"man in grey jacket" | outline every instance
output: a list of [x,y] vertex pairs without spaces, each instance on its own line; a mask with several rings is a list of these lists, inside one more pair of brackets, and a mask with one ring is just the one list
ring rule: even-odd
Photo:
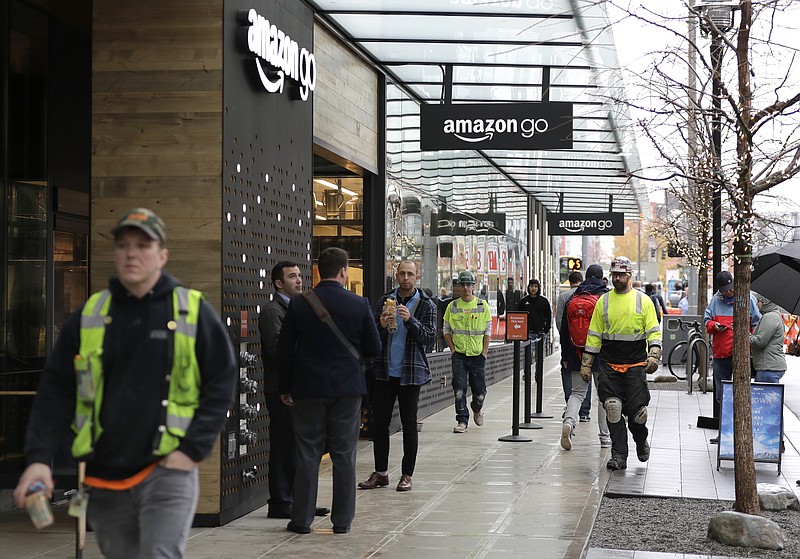
[[[275,368],[278,338],[290,300],[303,292],[302,275],[299,266],[295,262],[281,261],[272,268],[271,277],[275,292],[272,298],[263,308],[259,316],[264,382],[265,402],[270,418],[269,428],[270,450],[268,465],[268,484],[269,488],[268,511],[268,518],[291,518],[295,464],[294,439],[294,428],[291,408],[283,404],[280,398],[279,376]],[[325,508],[317,508],[316,512],[317,516],[323,516],[330,511]]]
[[784,339],[785,333],[783,320],[778,306],[765,297],[757,293],[753,292],[762,315],[761,321],[757,325],[750,337],[753,365],[756,371],[756,382],[778,383],[785,372],[787,367],[784,352]]

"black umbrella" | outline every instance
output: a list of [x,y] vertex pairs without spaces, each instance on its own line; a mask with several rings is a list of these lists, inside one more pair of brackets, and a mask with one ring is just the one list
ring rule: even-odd
[[751,279],[751,288],[790,313],[795,315],[800,314],[800,241],[796,241],[778,248],[768,247],[759,252],[754,258]]

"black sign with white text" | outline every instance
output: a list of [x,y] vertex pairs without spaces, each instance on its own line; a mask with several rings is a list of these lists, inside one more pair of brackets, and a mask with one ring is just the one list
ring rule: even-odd
[[428,104],[421,105],[420,145],[423,151],[432,151],[444,149],[504,149],[535,150],[572,149],[573,115],[573,103],[556,102],[542,103],[532,103]]
[[549,213],[547,219],[550,235],[597,235],[620,236],[624,235],[624,212],[608,212],[604,213]]

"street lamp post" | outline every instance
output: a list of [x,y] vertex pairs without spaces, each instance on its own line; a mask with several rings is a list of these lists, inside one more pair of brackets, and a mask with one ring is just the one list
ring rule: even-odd
[[[733,12],[738,6],[738,2],[725,0],[708,0],[697,3],[697,10],[703,16],[700,21],[701,31],[705,36],[711,35],[712,89],[712,145],[714,161],[714,183],[712,199],[712,293],[716,288],[716,278],[721,270],[722,234],[721,203],[722,178],[721,161],[722,146],[721,131],[722,110],[721,105],[721,73],[723,53],[722,34],[733,28]],[[715,396],[713,410],[713,420],[702,423],[718,428],[720,413],[719,405]],[[698,426],[708,418],[698,417]]]
[[712,282],[716,282],[716,278],[721,270],[722,235],[721,198],[722,179],[721,162],[722,143],[721,134],[721,72],[723,55],[722,34],[733,28],[733,12],[738,6],[738,1],[722,0],[707,0],[696,5],[698,12],[704,16],[701,20],[701,31],[706,35],[711,35],[710,53],[712,65],[712,145],[714,160],[714,172],[715,182],[712,199]]

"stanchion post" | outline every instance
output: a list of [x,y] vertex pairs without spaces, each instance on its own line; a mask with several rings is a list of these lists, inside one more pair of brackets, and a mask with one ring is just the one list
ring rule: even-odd
[[532,371],[532,362],[531,353],[535,347],[532,340],[530,340],[526,343],[524,358],[525,382],[525,422],[519,425],[521,429],[541,429],[544,427],[531,421],[531,406],[532,402],[531,399],[532,389],[531,385],[533,376]]
[[514,369],[513,374],[512,420],[512,434],[501,437],[497,440],[505,442],[532,442],[531,438],[519,435],[519,411],[520,399],[519,395],[520,387],[520,360],[519,356],[520,348],[520,341],[516,340],[513,342],[514,348],[513,365]]
[[526,339],[527,333],[527,313],[508,312],[507,317],[506,340],[513,341],[513,377],[512,420],[512,434],[501,437],[497,440],[505,442],[531,442],[531,438],[519,435],[520,377],[520,342]]
[[534,350],[534,346],[533,341],[529,340],[525,348],[524,364],[525,376],[525,417],[526,423],[529,423],[531,419],[532,401],[532,353]]
[[532,417],[544,419],[548,419],[554,416],[542,413],[543,393],[543,359],[545,335],[543,333],[539,333],[536,342],[536,371],[535,375],[536,381],[536,413],[532,414]]

